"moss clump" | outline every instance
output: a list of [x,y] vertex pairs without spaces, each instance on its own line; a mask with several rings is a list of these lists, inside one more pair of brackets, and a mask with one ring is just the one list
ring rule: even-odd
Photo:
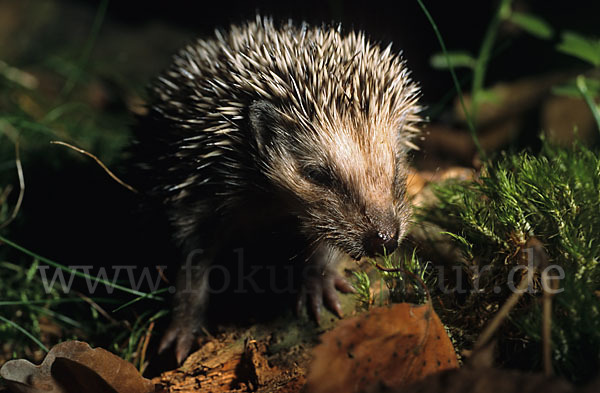
[[[521,278],[518,267],[528,263],[527,255],[539,255],[539,250],[528,249],[531,242],[541,243],[545,261],[537,270],[533,285],[512,313],[510,326],[505,326],[499,338],[500,360],[506,364],[538,368],[541,354],[541,317],[539,271],[552,265],[556,274],[564,273],[564,278],[557,280],[559,291],[553,298],[552,323],[552,342],[553,366],[557,372],[575,381],[582,381],[596,373],[600,366],[600,284],[600,162],[598,153],[579,144],[568,149],[553,147],[544,141],[541,153],[535,156],[526,152],[512,155],[504,154],[495,163],[486,165],[476,181],[452,181],[435,186],[436,203],[418,211],[420,221],[436,225],[451,236],[464,257],[457,265],[467,282],[467,291],[450,291],[438,288],[449,318],[450,324],[473,337],[509,295],[511,286]],[[482,323],[472,323],[475,316]]]

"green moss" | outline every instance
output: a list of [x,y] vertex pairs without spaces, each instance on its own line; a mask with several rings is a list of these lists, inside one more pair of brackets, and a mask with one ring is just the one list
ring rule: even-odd
[[[503,154],[495,163],[486,165],[476,181],[451,181],[435,186],[434,193],[438,200],[429,207],[418,210],[419,221],[435,224],[450,234],[465,258],[459,265],[469,282],[468,288],[480,289],[463,295],[457,302],[458,293],[443,294],[466,313],[484,310],[483,319],[489,318],[509,293],[508,286],[516,268],[526,262],[527,247],[532,238],[542,243],[549,263],[563,270],[564,276],[559,285],[562,291],[553,297],[553,314],[552,337],[554,368],[560,373],[576,381],[590,377],[600,367],[600,299],[596,293],[600,288],[600,162],[598,153],[578,143],[568,149],[552,147],[544,140],[542,152],[535,156],[526,152],[512,155]],[[524,362],[534,369],[541,354],[541,324],[539,279],[536,275],[536,285],[512,313],[512,328],[505,329],[500,340],[506,344],[501,352],[511,345],[502,362],[514,363],[508,356],[529,352],[534,355]],[[459,329],[472,330],[480,327],[462,325]],[[460,325],[460,319],[454,319],[452,323]],[[480,276],[472,272],[486,272]]]

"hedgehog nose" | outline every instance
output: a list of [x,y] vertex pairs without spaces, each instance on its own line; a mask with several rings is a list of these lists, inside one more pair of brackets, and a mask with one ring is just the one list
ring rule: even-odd
[[394,251],[395,251],[398,245],[398,230],[394,231],[377,231],[370,235],[366,242],[366,251],[369,256],[382,255],[390,255]]

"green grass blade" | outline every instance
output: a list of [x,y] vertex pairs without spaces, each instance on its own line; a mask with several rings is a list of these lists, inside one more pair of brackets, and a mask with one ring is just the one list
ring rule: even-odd
[[447,54],[441,53],[437,53],[431,56],[430,60],[430,64],[433,68],[438,69],[448,69],[451,65],[455,68],[463,67],[470,68],[474,68],[476,61],[474,57],[470,53],[457,51],[455,52],[448,52]]
[[116,312],[121,310],[129,306],[130,305],[135,303],[139,301],[150,297],[151,296],[161,294],[169,290],[169,288],[163,288],[163,289],[155,291],[146,295],[147,296],[141,296],[133,299],[120,306],[113,310],[113,312]]
[[557,46],[556,49],[561,52],[578,58],[587,62],[597,67],[600,66],[600,39],[594,39],[586,37],[574,32],[568,31],[563,31],[561,36],[562,40]]
[[599,133],[600,131],[600,110],[598,106],[594,101],[590,93],[586,82],[586,78],[582,75],[579,75],[576,80],[576,84],[579,91],[590,108],[595,119]]
[[518,12],[512,12],[509,18],[510,21],[524,30],[530,34],[538,38],[547,40],[552,38],[554,32],[551,26],[544,20],[537,16],[531,14]]
[[457,92],[461,106],[465,114],[465,117],[474,143],[482,159],[485,160],[486,155],[480,144],[474,124],[472,115],[465,105],[461,87],[448,54],[445,43],[437,26],[433,18],[424,4],[421,0],[417,0],[418,3],[432,27],[440,45],[443,53],[445,54],[451,76]]
[[7,319],[1,316],[0,317],[0,321],[2,321],[10,325],[25,335],[38,345],[40,348],[46,352],[49,352],[49,349],[38,339],[25,329],[19,325],[14,322]]
[[60,264],[26,249],[7,239],[0,235],[0,241],[18,250],[23,253],[39,260],[49,265],[82,278],[86,278],[96,280],[100,283],[131,294],[138,296],[146,297],[151,299],[162,300],[161,298],[156,297],[152,294],[146,293],[122,286],[118,284],[114,284],[106,280],[96,277],[91,277],[83,273]]

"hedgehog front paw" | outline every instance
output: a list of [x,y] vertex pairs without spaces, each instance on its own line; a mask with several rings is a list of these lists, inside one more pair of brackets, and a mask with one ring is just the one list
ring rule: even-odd
[[323,305],[340,318],[342,318],[343,314],[339,298],[338,291],[344,293],[356,293],[351,284],[341,275],[332,269],[320,269],[315,266],[311,266],[305,270],[304,280],[297,300],[296,311],[299,316],[305,305],[318,323],[320,323],[321,310]]
[[176,360],[180,366],[190,353],[197,342],[197,322],[192,322],[185,319],[181,320],[174,319],[163,336],[160,343],[158,353],[162,353],[169,348],[174,345]]

